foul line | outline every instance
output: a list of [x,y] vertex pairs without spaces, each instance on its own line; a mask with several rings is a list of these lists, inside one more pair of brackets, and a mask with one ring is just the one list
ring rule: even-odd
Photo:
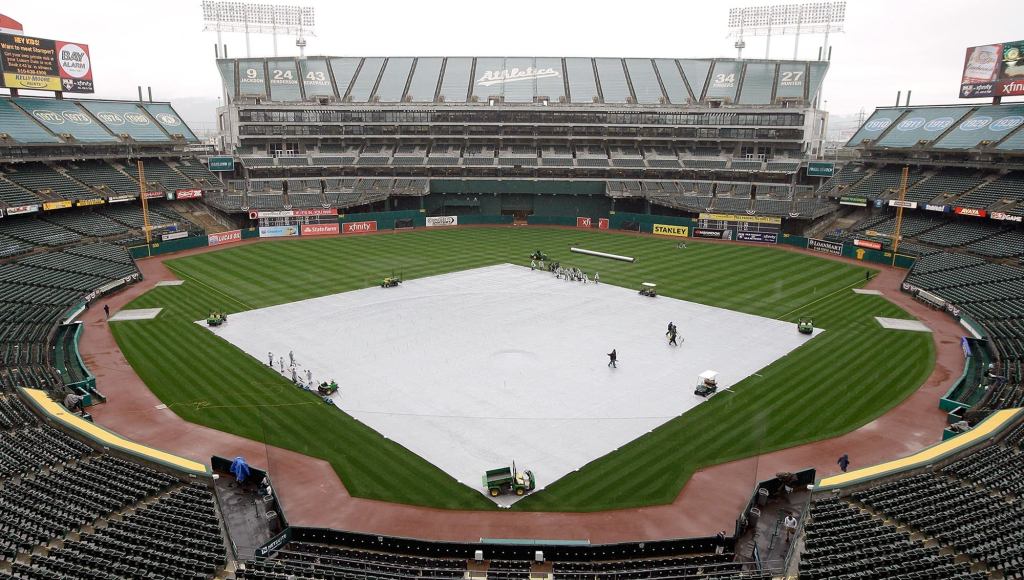
[[837,290],[827,295],[807,303],[796,308],[776,318],[777,320],[781,320],[791,314],[835,295],[862,283],[859,279],[858,281]]
[[206,283],[191,276],[169,267],[176,275],[186,278],[217,293],[242,306],[247,310],[252,310],[254,307]]

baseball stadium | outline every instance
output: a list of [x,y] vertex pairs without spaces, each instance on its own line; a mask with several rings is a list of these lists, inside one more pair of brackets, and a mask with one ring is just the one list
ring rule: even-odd
[[[836,147],[823,94],[831,65],[828,35],[847,9],[843,2],[774,6],[826,40],[812,60],[743,57],[743,36],[736,57],[306,56],[304,36],[314,23],[312,8],[206,1],[203,20],[219,38],[207,66],[219,74],[215,131],[204,135],[170,100],[93,98],[104,64],[93,71],[88,44],[28,36],[14,14],[0,17],[0,488],[0,578],[199,579],[840,579],[975,580],[1024,578],[1024,142],[1024,41],[967,47],[959,102],[930,105],[863,103],[870,109]],[[221,32],[253,32],[263,16],[296,19],[299,56],[272,56],[229,57]],[[730,26],[749,36],[758,31],[758,8],[730,10]]]

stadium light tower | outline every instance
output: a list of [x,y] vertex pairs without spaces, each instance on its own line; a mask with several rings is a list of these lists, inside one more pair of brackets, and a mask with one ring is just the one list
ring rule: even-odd
[[296,37],[296,45],[303,57],[306,44],[306,35],[314,36],[315,16],[314,8],[306,6],[261,4],[233,1],[203,0],[202,4],[204,31],[217,31],[218,46],[222,44],[221,37],[222,32],[241,32],[245,34],[246,48],[246,56],[250,57],[250,33],[271,34],[273,38],[273,54],[277,57],[277,38],[279,34]]
[[845,20],[846,0],[839,1],[792,4],[767,5],[735,8],[730,8],[728,20],[729,35],[737,38],[735,46],[738,51],[738,58],[742,58],[742,50],[745,45],[743,39],[745,35],[766,37],[765,59],[769,58],[772,36],[795,36],[793,60],[797,60],[800,35],[805,33],[816,34],[825,34],[823,56],[827,55],[829,33],[842,32]]

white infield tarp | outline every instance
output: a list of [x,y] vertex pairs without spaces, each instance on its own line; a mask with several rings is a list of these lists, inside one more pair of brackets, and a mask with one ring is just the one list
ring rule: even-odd
[[[315,382],[333,378],[341,385],[335,404],[378,432],[410,449],[470,487],[480,490],[483,471],[515,463],[517,467],[534,470],[541,488],[705,401],[692,393],[700,372],[718,370],[720,389],[733,385],[811,339],[798,333],[794,324],[668,298],[648,298],[626,288],[561,281],[548,273],[505,264],[408,281],[393,289],[371,288],[234,314],[224,326],[209,329],[266,364],[268,350],[288,361],[288,352],[294,350],[298,376],[311,371]],[[676,323],[683,340],[678,347],[669,346],[665,335],[669,321]],[[617,348],[619,368],[609,368],[606,353]],[[498,503],[509,504],[515,496],[503,496]]]

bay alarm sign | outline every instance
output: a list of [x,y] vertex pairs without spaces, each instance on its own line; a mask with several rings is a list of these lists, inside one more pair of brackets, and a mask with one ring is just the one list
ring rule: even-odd
[[512,82],[541,79],[541,78],[560,77],[560,71],[553,68],[540,68],[528,67],[524,69],[515,67],[511,69],[493,70],[484,71],[482,77],[478,79],[476,84],[483,86],[487,86],[498,85]]

